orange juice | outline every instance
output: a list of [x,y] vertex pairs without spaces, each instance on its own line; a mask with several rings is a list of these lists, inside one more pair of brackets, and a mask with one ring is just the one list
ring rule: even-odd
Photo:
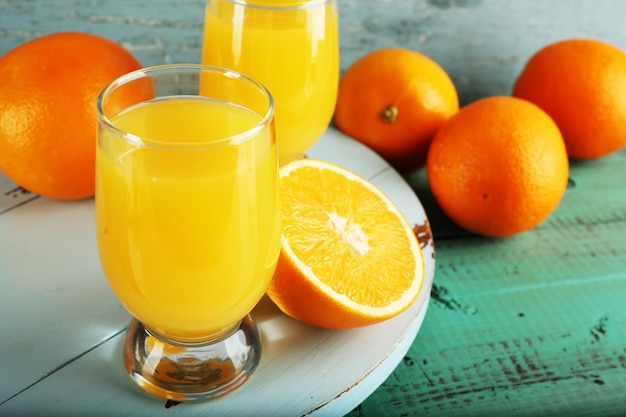
[[[96,218],[98,247],[105,274],[118,298],[138,320],[161,335],[177,341],[199,341],[226,330],[245,316],[261,298],[273,273],[279,250],[279,218],[275,143],[269,139],[237,137],[233,140],[222,140],[257,126],[262,117],[243,108],[203,98],[182,97],[158,99],[132,107],[112,118],[113,124],[143,140],[141,144],[115,137],[100,137],[97,151]],[[253,135],[270,135],[270,126],[253,131]]]
[[274,0],[260,0],[244,2],[230,0],[209,0],[206,7],[202,60],[203,64],[229,68],[253,77],[265,85],[273,95],[276,105],[275,113],[278,148],[281,163],[300,157],[319,139],[331,120],[336,100],[339,71],[338,18],[334,1],[302,0],[288,2],[290,6],[276,6],[282,2]]

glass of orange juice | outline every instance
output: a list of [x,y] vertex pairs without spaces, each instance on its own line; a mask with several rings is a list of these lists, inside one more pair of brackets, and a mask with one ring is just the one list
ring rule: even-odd
[[134,317],[126,333],[123,357],[127,371],[138,385],[155,395],[177,401],[191,401],[221,396],[238,387],[247,380],[258,364],[261,350],[259,331],[249,313],[262,297],[275,269],[280,246],[277,150],[274,133],[272,96],[262,84],[235,71],[198,65],[166,65],[144,69],[124,75],[103,90],[97,102],[98,132],[95,205],[98,251],[105,276],[118,299]]
[[276,126],[279,157],[281,163],[301,157],[321,136],[330,122],[336,102],[339,73],[338,14],[335,0],[207,0],[205,15],[204,36],[201,63],[229,68],[254,77],[268,87],[274,97],[276,105]]

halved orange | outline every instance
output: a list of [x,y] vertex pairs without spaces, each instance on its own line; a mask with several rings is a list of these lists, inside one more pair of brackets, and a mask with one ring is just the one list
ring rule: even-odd
[[371,182],[340,166],[314,159],[300,159],[281,166],[280,177],[282,221],[282,246],[276,272],[266,293],[282,311],[293,318],[317,327],[341,329],[369,325],[394,317],[409,307],[419,294],[424,278],[424,262],[420,246],[414,232],[403,214],[387,196]]

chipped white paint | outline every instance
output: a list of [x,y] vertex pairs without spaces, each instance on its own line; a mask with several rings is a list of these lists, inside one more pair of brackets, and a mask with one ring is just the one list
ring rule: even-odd
[[[102,273],[97,256],[93,223],[93,199],[76,202],[59,202],[43,198],[37,198],[0,214],[0,258],[2,290],[0,294],[0,316],[7,318],[19,312],[19,326],[11,320],[0,321],[0,369],[12,378],[3,378],[0,388],[0,415],[37,415],[44,411],[50,415],[111,415],[121,412],[134,416],[211,415],[257,415],[259,409],[268,415],[297,415],[336,416],[349,412],[380,385],[400,362],[415,338],[426,313],[434,271],[434,250],[432,246],[424,247],[426,276],[421,293],[409,310],[390,320],[370,327],[341,331],[317,329],[297,322],[282,313],[266,298],[253,310],[264,340],[261,364],[250,381],[237,391],[217,401],[198,404],[181,404],[172,409],[164,409],[165,402],[148,396],[129,383],[121,362],[121,342],[129,317],[111,292]],[[424,210],[410,187],[379,157],[362,145],[331,129],[308,155],[345,166],[373,182],[385,192],[403,212],[412,226],[428,226]],[[14,184],[0,176],[0,206],[13,204]],[[356,237],[353,243],[364,251],[359,232],[349,231]],[[349,229],[347,224],[335,216],[333,219],[339,228]],[[281,394],[280,400],[266,401]]]

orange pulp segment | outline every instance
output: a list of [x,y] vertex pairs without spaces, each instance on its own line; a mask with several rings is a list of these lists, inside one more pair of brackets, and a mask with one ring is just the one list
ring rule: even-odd
[[348,328],[372,324],[395,316],[409,307],[419,294],[424,278],[424,263],[419,243],[410,225],[402,213],[384,193],[369,181],[342,167],[316,159],[300,159],[282,166],[280,175],[282,222],[282,247],[277,269],[267,293],[277,306],[289,316],[314,326],[326,328]]

